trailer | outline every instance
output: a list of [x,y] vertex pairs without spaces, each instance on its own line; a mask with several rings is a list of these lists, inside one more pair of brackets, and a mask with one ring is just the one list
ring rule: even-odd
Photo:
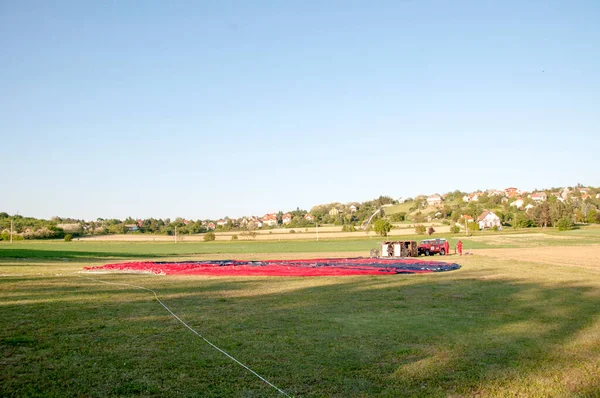
[[387,242],[382,242],[381,247],[380,257],[418,257],[418,243],[415,241],[385,241]]

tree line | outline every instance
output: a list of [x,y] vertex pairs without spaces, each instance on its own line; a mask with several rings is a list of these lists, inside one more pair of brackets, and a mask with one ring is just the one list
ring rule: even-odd
[[[507,201],[501,196],[481,194],[476,202],[464,203],[462,199],[465,193],[457,190],[446,194],[443,203],[433,209],[427,204],[425,195],[405,200],[410,207],[408,211],[385,215],[385,206],[399,203],[387,195],[369,201],[342,204],[337,202],[313,206],[309,211],[297,208],[287,212],[291,217],[291,222],[284,226],[282,210],[277,213],[277,224],[273,226],[263,226],[263,229],[280,227],[299,228],[325,224],[342,226],[343,231],[356,231],[359,225],[376,211],[382,209],[372,220],[370,227],[376,227],[377,232],[387,234],[391,228],[390,222],[408,222],[417,224],[437,220],[444,223],[453,224],[459,221],[464,214],[476,219],[485,209],[490,209],[501,218],[502,225],[517,228],[540,227],[558,227],[562,229],[570,229],[577,223],[600,223],[600,199],[596,199],[594,194],[600,190],[591,188],[592,195],[584,197],[575,189],[566,200],[560,200],[547,190],[547,200],[539,203],[525,197],[521,208],[509,205],[514,199]],[[139,220],[129,217],[123,220],[99,218],[93,221],[56,217],[46,220],[0,212],[0,240],[10,240],[10,223],[13,229],[13,239],[60,239],[67,235],[76,236],[107,234],[151,234],[174,235],[198,234],[209,232],[208,224],[216,220],[200,220],[192,221],[179,217],[173,220],[152,218]],[[237,220],[225,216],[223,225],[214,226],[216,231],[240,231],[240,233],[251,234],[258,228],[254,221],[243,222],[243,217]],[[307,213],[313,216],[312,221],[306,218]],[[473,223],[470,228],[477,229],[477,225]],[[524,209],[529,203],[534,207]]]

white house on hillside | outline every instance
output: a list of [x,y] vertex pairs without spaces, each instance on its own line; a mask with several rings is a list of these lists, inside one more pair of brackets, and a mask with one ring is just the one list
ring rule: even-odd
[[292,219],[292,218],[291,214],[287,213],[282,216],[282,224],[286,225],[291,223]]
[[491,228],[495,226],[497,227],[501,227],[501,221],[499,217],[494,213],[492,211],[486,210],[478,217],[477,222],[479,225],[480,229]]
[[483,195],[482,192],[474,192],[467,195],[463,196],[462,200],[465,202],[477,202],[482,195]]
[[522,208],[524,203],[523,199],[520,199],[520,198],[516,200],[515,201],[510,203],[509,205],[520,209],[521,208]]
[[428,195],[427,201],[428,205],[432,206],[434,205],[438,205],[442,203],[442,199],[440,195],[438,194],[434,194],[429,196]]
[[262,223],[268,226],[276,226],[277,224],[277,215],[273,213],[271,213],[265,215],[262,220]]
[[537,202],[546,201],[547,199],[547,194],[544,192],[536,192],[529,195],[529,196],[532,200]]

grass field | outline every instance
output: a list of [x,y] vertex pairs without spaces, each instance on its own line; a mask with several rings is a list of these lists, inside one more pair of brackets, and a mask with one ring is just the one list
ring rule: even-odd
[[265,277],[172,277],[124,274],[89,275],[79,273],[83,266],[138,259],[263,258],[365,254],[379,242],[373,239],[315,241],[181,243],[73,242],[25,242],[0,244],[0,345],[1,352],[0,396],[162,396],[245,397],[281,396],[278,392],[201,340],[177,321],[156,300],[150,292],[130,286],[107,284],[103,282],[131,284],[153,289],[164,303],[189,325],[293,397],[504,396],[600,396],[600,234],[590,228],[585,232],[483,235],[461,240],[474,251],[472,256],[448,256],[462,265],[459,271],[425,275],[299,278]]
[[413,206],[414,202],[408,202],[406,203],[398,204],[390,206],[384,208],[385,214],[390,215],[402,212],[408,213],[410,210],[411,206]]

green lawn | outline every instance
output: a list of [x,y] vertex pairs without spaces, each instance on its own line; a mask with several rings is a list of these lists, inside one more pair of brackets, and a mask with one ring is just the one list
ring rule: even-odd
[[[349,241],[305,242],[160,243],[30,242],[0,245],[0,347],[1,351],[0,396],[91,396],[279,397],[279,393],[201,340],[172,317],[149,292],[132,287],[105,284],[98,281],[135,284],[156,290],[161,300],[194,329],[294,397],[497,396],[600,396],[600,268],[589,269],[502,260],[480,256],[453,257],[463,266],[459,271],[426,275],[370,276],[303,278],[256,277],[173,277],[142,275],[79,275],[83,266],[139,258],[164,258],[229,253],[234,257],[291,252],[367,251],[379,241],[360,239]],[[507,247],[501,240],[480,247]],[[590,243],[589,237],[573,233],[583,243]]]
[[[342,240],[300,241],[296,240],[288,241],[253,241],[164,243],[144,242],[127,243],[123,242],[88,242],[84,241],[76,242],[17,242],[13,244],[0,244],[0,258],[45,259],[74,259],[101,260],[146,258],[153,257],[192,257],[196,255],[219,254],[230,254],[234,256],[253,254],[347,252],[363,252],[365,256],[369,254],[370,249],[380,246],[382,239],[359,238],[354,240]],[[415,240],[426,239],[428,236],[391,236],[385,239],[402,239]],[[487,244],[475,242],[473,248],[480,248],[493,247]],[[460,238],[450,238],[451,243]]]
[[401,212],[409,213],[410,209],[414,204],[414,202],[408,202],[385,207],[384,206],[384,211],[386,215],[390,215]]
[[[313,240],[265,241],[243,241],[189,242],[154,242],[74,241],[70,242],[56,241],[18,241],[12,244],[0,241],[0,258],[15,258],[37,260],[47,259],[62,260],[83,259],[91,261],[111,261],[115,259],[155,258],[168,257],[191,257],[195,255],[228,254],[234,256],[254,254],[301,253],[362,252],[367,256],[371,248],[379,247],[383,237],[367,237],[358,231],[354,239],[322,239],[318,242]],[[471,249],[497,248],[549,245],[600,244],[600,227],[586,227],[578,230],[559,232],[554,229],[531,228],[515,230],[508,228],[498,232],[488,231],[477,232],[469,237],[459,234],[447,234],[435,233],[432,238],[448,238],[451,248],[461,239]],[[428,235],[401,235],[402,229],[393,229],[385,240],[416,240],[429,239]],[[501,237],[487,241],[483,237]],[[511,237],[503,239],[501,235],[510,235]],[[535,238],[527,237],[532,234],[538,234]],[[560,236],[568,239],[556,239]]]

